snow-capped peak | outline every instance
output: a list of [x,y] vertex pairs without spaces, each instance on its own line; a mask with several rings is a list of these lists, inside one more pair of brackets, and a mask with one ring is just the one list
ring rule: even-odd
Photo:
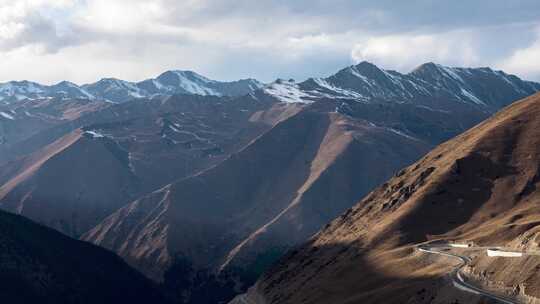
[[194,72],[190,71],[183,71],[175,70],[173,71],[168,71],[164,73],[157,77],[156,81],[157,81],[171,92],[178,93],[184,93],[202,95],[214,95],[218,96],[222,95],[208,85],[216,82],[198,74]]
[[158,79],[168,74],[176,75],[180,80],[184,79],[188,79],[192,81],[196,81],[206,83],[213,83],[217,81],[213,80],[212,80],[201,75],[195,72],[187,70],[172,70],[164,73],[159,76],[158,75]]

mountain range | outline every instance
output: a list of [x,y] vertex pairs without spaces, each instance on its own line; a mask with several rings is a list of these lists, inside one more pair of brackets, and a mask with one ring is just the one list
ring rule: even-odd
[[425,63],[409,73],[404,74],[391,70],[385,70],[365,61],[356,65],[348,67],[327,78],[311,78],[299,84],[292,80],[279,79],[272,83],[266,85],[254,79],[245,79],[229,82],[218,81],[209,79],[192,71],[173,70],[165,72],[157,77],[137,82],[132,82],[114,78],[105,78],[93,83],[80,86],[66,80],[54,85],[45,85],[28,81],[12,81],[0,84],[0,102],[7,104],[15,101],[56,98],[73,99],[103,100],[116,103],[138,98],[148,98],[159,95],[189,94],[238,97],[252,93],[263,87],[265,92],[287,102],[310,102],[326,98],[339,99],[350,99],[366,102],[376,100],[392,100],[400,102],[411,101],[419,102],[431,98],[447,98],[480,105],[498,107],[501,97],[510,99],[539,90],[539,83],[524,81],[515,76],[487,68],[452,68],[433,63]]
[[[508,105],[540,90],[540,84],[486,68],[451,68],[432,63],[424,64],[407,74],[381,69],[371,63],[363,62],[346,68],[327,78],[312,78],[300,83],[281,79],[265,85],[251,79],[230,83],[215,82],[190,72],[167,72],[156,78],[135,84],[108,80],[79,87],[91,96],[48,96],[44,92],[18,99],[11,89],[0,109],[0,208],[23,215],[66,234],[111,249],[132,266],[159,284],[169,297],[183,303],[226,302],[252,284],[290,249],[303,243],[330,221],[344,212],[401,169],[415,162],[436,146],[466,131]],[[275,285],[272,275],[280,272],[279,268],[268,273],[257,286]],[[404,197],[416,186],[395,189]],[[25,83],[33,91],[40,91],[37,84]],[[264,286],[272,300],[274,291]]]
[[17,101],[55,98],[72,99],[102,100],[117,103],[139,98],[147,98],[158,95],[189,94],[221,96],[239,96],[247,94],[262,87],[263,84],[253,79],[246,79],[229,82],[223,82],[209,79],[194,72],[188,71],[173,70],[162,73],[158,77],[137,82],[133,82],[112,78],[105,78],[93,83],[80,86],[68,81],[62,81],[54,85],[45,85],[28,81],[12,81],[5,83],[0,83],[0,103],[9,104]]
[[421,65],[408,74],[402,74],[395,71],[382,69],[368,62],[362,62],[357,65],[348,67],[327,78],[312,78],[300,83],[296,83],[292,80],[279,80],[266,87],[265,91],[286,102],[309,102],[325,99],[338,99],[353,100],[363,102],[390,101],[402,103],[407,102],[429,105],[436,101],[438,103],[451,100],[472,104],[489,109],[497,109],[505,105],[505,101],[514,100],[524,95],[528,95],[539,90],[540,85],[534,82],[524,81],[513,75],[509,75],[501,71],[495,71],[489,68],[452,68],[433,63],[426,63]]

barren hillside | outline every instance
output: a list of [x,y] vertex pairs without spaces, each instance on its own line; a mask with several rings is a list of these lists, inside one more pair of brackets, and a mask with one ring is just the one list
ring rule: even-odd
[[[540,170],[540,95],[536,94],[510,106],[482,124],[438,147],[421,160],[405,169],[328,225],[307,243],[290,253],[262,277],[247,296],[257,303],[445,303],[452,301],[480,304],[481,298],[454,289],[444,277],[455,267],[451,259],[435,258],[414,250],[416,244],[436,239],[470,242],[483,246],[505,246],[519,250],[538,250],[540,241],[540,211],[538,186]],[[511,296],[530,300],[539,298],[538,278],[539,256],[531,256],[520,259],[489,258],[482,252],[473,255],[472,270],[479,285],[498,286],[497,290]]]

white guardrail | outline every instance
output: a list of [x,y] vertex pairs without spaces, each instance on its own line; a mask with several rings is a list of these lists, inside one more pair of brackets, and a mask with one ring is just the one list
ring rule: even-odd
[[521,257],[523,256],[523,252],[510,251],[506,251],[498,249],[487,249],[487,255],[490,257]]
[[472,247],[472,244],[461,244],[455,243],[451,243],[447,245],[450,247],[457,248],[468,248]]

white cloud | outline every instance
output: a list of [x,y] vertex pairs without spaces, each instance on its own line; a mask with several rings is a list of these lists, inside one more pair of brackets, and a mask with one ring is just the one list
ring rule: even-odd
[[530,45],[526,47],[517,49],[507,58],[496,64],[496,65],[504,70],[513,71],[511,72],[516,73],[532,79],[540,79],[540,27],[538,30],[538,36],[536,40]]
[[479,61],[479,55],[475,49],[472,37],[466,32],[460,31],[440,34],[416,34],[395,35],[369,38],[362,42],[356,44],[351,51],[351,57],[355,62],[366,61],[370,61],[388,68],[403,70],[407,70],[426,62],[431,61],[451,65],[457,65],[468,66],[477,64]]
[[44,51],[55,51],[60,47],[67,44],[70,38],[59,34],[57,31],[57,26],[55,21],[47,16],[46,12],[53,10],[64,10],[72,7],[76,4],[74,0],[20,0],[14,1],[0,0],[0,49],[6,50],[10,50],[24,46],[33,45],[35,50]]
[[[529,24],[538,1],[525,0],[518,6],[499,0],[479,0],[471,6],[484,7],[483,3],[491,3],[485,18],[470,18],[471,12],[463,12],[462,7],[449,1],[441,4],[444,8],[434,12],[425,7],[425,1],[409,1],[402,3],[391,1],[365,1],[341,0],[334,2],[319,0],[278,1],[264,0],[63,0],[0,0],[0,56],[8,60],[0,71],[0,81],[15,79],[27,79],[50,83],[65,79],[77,82],[91,82],[103,77],[117,77],[129,80],[137,80],[153,76],[167,69],[192,69],[213,78],[227,80],[249,77],[270,81],[278,77],[302,79],[312,76],[326,76],[355,61],[368,60],[385,67],[405,71],[429,60],[451,65],[491,65],[502,62],[513,54],[521,59],[508,59],[507,65],[514,72],[527,71],[527,62],[536,55],[530,34],[533,30]],[[485,26],[505,28],[503,34],[494,29],[490,35],[485,35]],[[518,19],[524,25],[516,31],[508,25]]]
[[92,0],[87,1],[83,4],[78,6],[73,14],[72,21],[74,25],[82,29],[106,32],[111,32],[117,34],[128,33],[146,29],[153,29],[160,26],[159,20],[166,17],[167,11],[159,1],[154,2],[135,0],[117,0],[113,1],[109,0]]

